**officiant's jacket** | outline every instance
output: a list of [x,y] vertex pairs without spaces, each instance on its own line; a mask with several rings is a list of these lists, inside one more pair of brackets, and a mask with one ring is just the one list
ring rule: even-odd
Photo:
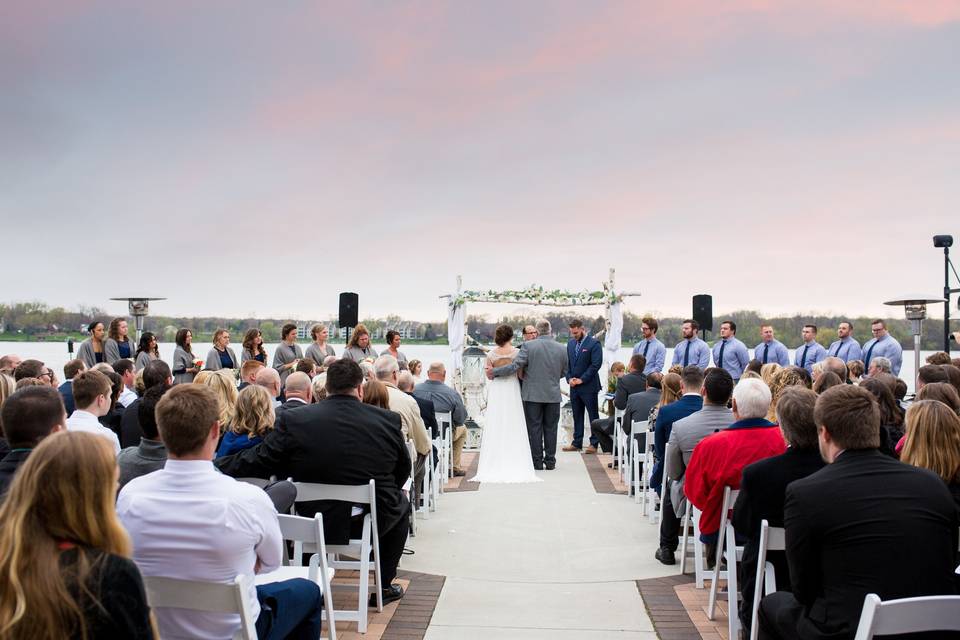
[[[233,455],[216,459],[215,464],[221,471],[230,476],[267,478],[274,474],[278,479],[291,478],[295,481],[347,485],[366,485],[371,478],[375,480],[378,523],[380,532],[388,531],[406,514],[409,506],[400,489],[410,475],[411,461],[401,431],[400,415],[366,404],[351,396],[333,395],[318,403],[283,412],[277,427],[268,433],[261,444]],[[301,515],[311,516],[317,511],[324,513],[324,528],[329,543],[336,544],[349,538],[350,505],[343,503],[308,503],[297,505]]]

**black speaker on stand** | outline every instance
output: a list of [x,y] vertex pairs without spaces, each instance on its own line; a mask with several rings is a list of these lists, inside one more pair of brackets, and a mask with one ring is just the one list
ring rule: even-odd
[[350,329],[354,328],[358,323],[358,294],[351,292],[342,292],[339,296],[339,312],[338,325],[342,328],[347,328],[346,339],[346,343],[349,343],[350,337]]
[[699,325],[702,333],[701,338],[705,340],[705,331],[712,331],[712,322],[713,318],[712,305],[712,296],[708,294],[699,294],[693,296],[692,304],[693,310],[693,318]]

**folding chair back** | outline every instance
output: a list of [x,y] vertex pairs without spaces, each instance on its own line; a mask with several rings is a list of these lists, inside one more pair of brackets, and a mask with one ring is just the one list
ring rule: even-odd
[[[720,527],[718,531],[718,539],[716,547],[716,554],[707,612],[709,621],[714,619],[716,601],[718,590],[718,583],[720,579],[727,579],[728,592],[733,585],[732,601],[736,604],[736,566],[737,554],[733,553],[732,557],[725,546],[725,542],[733,527],[727,528],[732,510],[740,491],[727,486],[724,490],[723,499],[720,514]],[[723,572],[720,568],[725,552],[727,556],[727,570]],[[738,620],[736,614],[736,606],[729,617],[732,625]],[[742,554],[742,547],[737,549],[734,538],[730,548]],[[733,635],[729,637],[737,637]]]
[[453,477],[452,460],[452,433],[453,429],[452,416],[452,412],[437,412],[436,417],[440,432],[439,440],[442,446],[438,447],[439,458],[438,463],[438,472],[435,477],[441,480],[435,483],[439,488],[439,492],[443,494],[446,480]]
[[230,583],[224,583],[197,581],[155,576],[144,576],[143,580],[148,603],[152,609],[176,608],[215,613],[235,613],[240,615],[240,629],[233,637],[244,640],[257,640],[253,605],[248,594],[251,592],[252,580],[251,576],[239,575]]
[[241,477],[235,479],[239,481],[254,485],[262,489],[268,485],[275,481],[275,479],[267,479],[252,477]]
[[[752,605],[750,640],[757,640],[758,634],[758,622],[757,617],[761,598],[777,590],[774,566],[766,560],[768,551],[785,551],[785,529],[778,527],[770,527],[767,519],[762,519],[761,526],[754,593]],[[750,579],[747,575],[744,579]]]
[[328,624],[328,640],[335,640],[336,634],[331,585],[332,570],[328,567],[327,554],[323,529],[323,517],[321,513],[317,513],[314,518],[280,514],[278,520],[283,540],[294,541],[293,557],[284,563],[294,567],[301,567],[303,553],[311,553],[306,578],[318,584],[324,597],[324,614]]
[[899,599],[882,602],[877,594],[866,595],[860,619],[854,640],[870,640],[876,635],[890,635],[934,631],[960,631],[960,596],[930,596]]

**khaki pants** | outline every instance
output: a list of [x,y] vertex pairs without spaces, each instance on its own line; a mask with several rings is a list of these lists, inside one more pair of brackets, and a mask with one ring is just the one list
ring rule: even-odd
[[453,451],[452,455],[453,459],[453,468],[456,470],[461,470],[461,459],[462,453],[467,437],[467,430],[465,426],[456,426],[453,432],[452,441],[452,447]]

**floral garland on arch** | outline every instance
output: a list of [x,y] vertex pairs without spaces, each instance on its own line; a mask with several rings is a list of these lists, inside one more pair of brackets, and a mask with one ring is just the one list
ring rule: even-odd
[[563,307],[571,306],[610,305],[622,302],[623,296],[619,295],[612,291],[605,285],[603,290],[597,291],[584,291],[575,292],[557,289],[548,290],[541,286],[531,285],[525,289],[497,291],[492,290],[482,291],[467,290],[450,297],[449,307],[455,308],[469,302],[505,303],[514,304]]

